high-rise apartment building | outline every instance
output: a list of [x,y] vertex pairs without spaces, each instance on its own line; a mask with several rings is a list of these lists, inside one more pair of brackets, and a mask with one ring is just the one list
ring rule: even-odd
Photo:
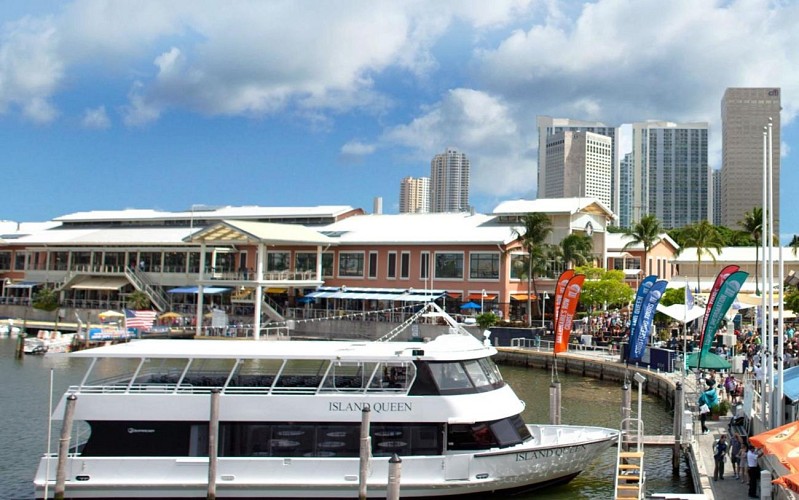
[[712,170],[711,191],[711,202],[712,210],[711,208],[712,217],[710,221],[713,225],[722,225],[721,218],[721,170]]
[[469,199],[469,185],[470,163],[466,155],[453,148],[448,148],[445,153],[436,155],[431,161],[430,194],[431,201],[430,206],[430,212],[461,212],[470,210]]
[[617,213],[618,221],[618,226],[624,228],[630,228],[632,220],[633,185],[633,160],[632,153],[626,153],[620,163],[620,180],[619,184],[620,188],[619,198],[620,202],[619,208]]
[[401,180],[400,189],[399,209],[400,213],[426,213],[430,212],[430,178],[426,177],[415,178],[411,177],[406,177]]
[[568,130],[548,136],[545,151],[547,170],[545,189],[548,198],[596,197],[609,208],[611,201],[611,192],[610,179],[612,168],[612,152],[613,142],[610,137],[590,132],[577,132]]
[[762,193],[764,154],[764,129],[772,119],[772,141],[771,146],[772,164],[774,233],[779,234],[780,125],[781,95],[780,88],[727,88],[721,102],[722,134],[721,203],[721,223],[730,228],[739,228],[738,222],[743,220],[745,214],[754,208],[764,206]]
[[619,191],[619,185],[620,181],[619,168],[620,157],[619,152],[619,128],[605,125],[604,123],[563,118],[555,118],[548,116],[537,116],[537,123],[539,143],[538,148],[538,174],[537,178],[538,186],[537,198],[552,198],[557,196],[547,191],[549,168],[546,156],[546,145],[549,136],[566,131],[581,132],[589,132],[606,136],[611,138],[611,174],[608,180],[611,197],[609,207],[614,213],[618,213],[620,204]]
[[707,122],[691,123],[676,123],[660,121],[633,123],[633,189],[632,220],[633,224],[648,214],[656,216],[664,228],[668,229],[681,227],[708,219],[710,211],[709,185],[710,177],[708,162],[708,126]]

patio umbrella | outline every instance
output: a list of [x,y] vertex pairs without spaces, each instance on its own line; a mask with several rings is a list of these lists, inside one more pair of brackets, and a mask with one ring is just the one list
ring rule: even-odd
[[[707,351],[701,358],[701,368],[721,370],[719,369],[727,369],[731,368],[731,364],[724,358],[716,354]],[[691,368],[696,368],[699,361],[701,351],[697,351],[687,356],[687,365]]]
[[481,307],[480,305],[470,301],[460,306],[460,309],[480,309]]
[[101,319],[120,318],[124,318],[125,314],[123,313],[111,310],[110,310],[99,313],[98,315]]
[[181,318],[184,316],[182,314],[174,312],[167,312],[158,316],[158,319],[176,319]]

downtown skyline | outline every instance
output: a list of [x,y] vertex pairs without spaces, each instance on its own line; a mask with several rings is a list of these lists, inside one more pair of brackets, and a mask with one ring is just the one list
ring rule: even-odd
[[[709,123],[709,164],[713,170],[721,166],[721,100],[727,87],[781,87],[781,202],[790,203],[790,187],[799,183],[791,148],[799,136],[795,118],[799,85],[796,60],[798,6],[760,1],[635,3],[602,0],[594,2],[438,2],[293,2],[289,3],[141,2],[134,5],[93,1],[53,2],[11,2],[0,16],[0,126],[4,139],[5,203],[0,218],[22,222],[46,220],[75,211],[133,209],[188,210],[192,205],[271,206],[349,205],[371,211],[375,197],[382,197],[384,213],[399,212],[398,185],[403,178],[429,176],[431,157],[451,147],[468,155],[471,165],[469,200],[478,212],[489,213],[502,201],[537,196],[537,115],[599,121],[615,126],[649,120]],[[782,207],[781,240],[799,232],[799,217]],[[656,14],[658,30],[637,21]],[[622,141],[619,153],[623,157],[632,147]]]

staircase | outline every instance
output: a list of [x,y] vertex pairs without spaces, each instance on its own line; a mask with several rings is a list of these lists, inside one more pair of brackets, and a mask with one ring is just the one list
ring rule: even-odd
[[644,454],[643,443],[643,422],[639,419],[627,418],[622,421],[622,431],[620,435],[617,453],[617,464],[615,478],[614,499],[643,499],[645,486]]
[[145,273],[140,271],[136,267],[130,266],[125,267],[125,274],[136,289],[145,293],[150,299],[158,310],[163,312],[169,309],[169,301],[161,288],[155,285],[151,279]]

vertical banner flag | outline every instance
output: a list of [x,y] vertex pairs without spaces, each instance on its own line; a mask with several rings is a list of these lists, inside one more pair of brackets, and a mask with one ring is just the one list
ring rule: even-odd
[[650,275],[643,279],[638,288],[634,302],[634,305],[630,322],[630,334],[634,331],[640,314],[642,302],[652,286],[653,286],[657,279],[656,275]]
[[685,297],[685,307],[686,313],[692,309],[694,305],[694,297],[691,291],[686,278]]
[[706,303],[706,308],[701,326],[702,332],[700,336],[700,346],[704,344],[704,337],[710,313],[719,290],[721,286],[728,277],[741,268],[736,265],[728,265],[721,270],[715,279],[713,287],[711,290]]
[[653,284],[642,301],[640,315],[634,329],[631,333],[630,338],[630,347],[628,361],[633,361],[640,360],[644,353],[652,327],[656,308],[666,288],[668,282],[665,280],[660,280]]
[[735,300],[740,289],[748,276],[748,273],[744,271],[736,271],[729,276],[721,285],[716,296],[708,319],[704,326],[702,338],[699,367],[701,367],[701,357],[708,352],[721,320],[730,308]]
[[565,352],[568,348],[568,344],[573,324],[573,319],[579,300],[583,284],[585,279],[585,275],[579,274],[572,277],[565,288],[560,306],[557,315],[557,323],[555,327],[555,338],[554,353]]
[[555,285],[555,289],[553,327],[554,328],[557,322],[558,313],[565,289],[569,281],[574,275],[574,269],[568,269],[563,271],[557,280]]

